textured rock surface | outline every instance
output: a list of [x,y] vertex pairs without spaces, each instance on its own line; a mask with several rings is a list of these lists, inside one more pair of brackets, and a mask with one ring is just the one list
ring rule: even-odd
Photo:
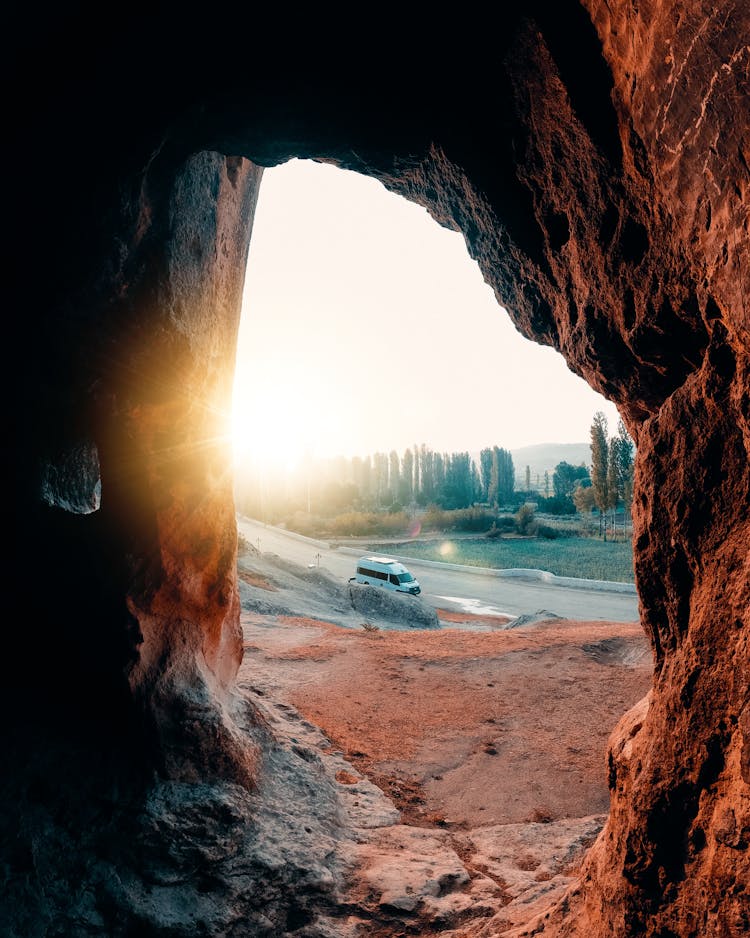
[[[90,900],[107,934],[112,907],[96,893],[76,896],[61,859],[72,855],[83,866],[108,852],[107,804],[122,806],[116,830],[138,829],[132,801],[144,794],[171,818],[172,807],[148,794],[165,784],[265,785],[274,766],[231,712],[230,688],[240,657],[234,526],[225,426],[244,261],[261,166],[308,155],[368,173],[464,233],[468,248],[522,332],[562,351],[571,367],[618,404],[638,447],[635,490],[636,568],[643,622],[658,661],[649,706],[625,717],[611,744],[611,818],[593,849],[582,882],[536,929],[550,935],[734,936],[748,932],[750,793],[748,692],[750,443],[749,8],[738,0],[536,1],[503,10],[502,28],[490,33],[480,15],[467,28],[402,17],[347,44],[325,19],[267,24],[235,13],[215,42],[203,18],[152,9],[147,22],[124,10],[115,29],[100,30],[79,8],[17,8],[9,15],[8,104],[7,226],[13,241],[7,302],[8,502],[10,621],[5,637],[6,759],[4,864],[17,888],[15,910],[38,906],[57,919]],[[34,821],[52,811],[66,837],[37,836]],[[41,590],[34,556],[54,556]],[[89,497],[98,461],[102,507]],[[188,830],[195,812],[183,801]]]
[[416,596],[395,594],[373,586],[351,583],[349,589],[352,605],[368,621],[376,622],[381,619],[401,625],[406,622],[410,628],[437,628],[439,624],[436,610]]

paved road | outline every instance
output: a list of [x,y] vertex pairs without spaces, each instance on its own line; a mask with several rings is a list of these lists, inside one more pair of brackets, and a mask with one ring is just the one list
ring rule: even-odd
[[[638,620],[638,600],[636,595],[566,587],[540,582],[529,582],[521,579],[497,578],[472,572],[446,570],[425,565],[416,560],[408,565],[422,586],[422,598],[436,606],[446,606],[446,597],[452,600],[451,607],[460,606],[480,613],[485,606],[514,616],[546,610],[568,618],[628,622]],[[346,582],[355,573],[356,557],[299,540],[281,530],[238,516],[238,527],[247,539],[263,552],[273,553],[306,566],[315,562]]]

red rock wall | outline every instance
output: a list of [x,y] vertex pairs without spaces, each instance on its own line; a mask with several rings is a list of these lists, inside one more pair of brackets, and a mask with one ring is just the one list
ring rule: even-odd
[[103,376],[99,420],[104,432],[100,448],[103,522],[112,524],[127,547],[131,577],[125,599],[138,639],[136,659],[127,674],[132,694],[155,721],[164,768],[171,777],[204,778],[222,770],[252,778],[252,761],[246,745],[233,739],[230,721],[222,717],[222,702],[243,658],[236,573],[236,526],[233,506],[230,425],[233,360],[247,251],[261,171],[245,160],[203,152],[170,169],[169,187],[155,203],[147,196],[151,180],[147,174],[139,198],[131,264],[142,275],[129,280],[115,317],[119,325],[110,340],[122,347],[116,366]]
[[[643,623],[653,643],[657,671],[652,695],[613,734],[609,765],[612,817],[588,860],[581,886],[535,928],[551,936],[734,936],[748,932],[750,733],[748,686],[750,448],[749,67],[750,10],[742,2],[538,2],[506,8],[497,31],[437,24],[434,42],[405,14],[398,27],[406,42],[370,34],[347,46],[321,20],[304,31],[304,42],[268,40],[248,67],[247,43],[258,38],[259,22],[233,23],[214,45],[200,24],[153,11],[148,26],[128,15],[97,45],[79,21],[56,12],[16,32],[13,89],[43,87],[30,102],[15,91],[7,120],[24,155],[24,185],[9,186],[8,226],[15,240],[7,346],[20,356],[9,385],[10,483],[14,554],[9,578],[22,602],[7,637],[6,713],[27,765],[58,751],[75,763],[71,735],[118,755],[143,748],[145,765],[173,779],[197,780],[213,773],[250,783],[256,754],[237,737],[227,708],[239,655],[233,509],[222,423],[226,416],[244,263],[260,169],[293,156],[318,157],[372,175],[464,233],[468,248],[521,332],[562,351],[571,367],[618,404],[638,445],[635,500],[636,564]],[[91,483],[99,463],[102,508],[86,515]],[[41,543],[53,558],[41,590],[34,557]],[[40,235],[56,249],[40,263]]]
[[[748,761],[748,629],[750,625],[750,431],[748,399],[750,307],[748,120],[750,57],[750,10],[738,4],[641,4],[637,12],[625,5],[589,4],[614,80],[627,178],[633,192],[648,208],[646,230],[668,244],[673,259],[648,274],[632,328],[650,331],[660,346],[675,342],[669,321],[647,309],[655,293],[676,280],[688,292],[682,305],[670,302],[676,314],[706,334],[708,348],[681,384],[636,428],[638,452],[635,510],[637,574],[644,625],[652,638],[657,662],[654,692],[636,720],[626,719],[613,736],[610,760],[612,819],[590,858],[574,921],[548,930],[550,934],[741,935],[750,932],[750,765]],[[658,363],[658,349],[645,360]]]

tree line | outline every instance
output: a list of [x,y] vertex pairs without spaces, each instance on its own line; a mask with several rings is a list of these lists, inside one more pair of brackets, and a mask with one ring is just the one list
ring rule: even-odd
[[577,511],[588,517],[598,508],[600,533],[605,538],[616,529],[616,512],[621,506],[627,514],[631,507],[634,445],[621,420],[616,435],[609,437],[605,414],[596,412],[591,427],[591,466],[558,463],[551,476],[545,471],[543,485],[532,490],[529,466],[525,467],[526,488],[516,487],[516,474],[511,452],[495,444],[482,449],[477,463],[468,451],[437,452],[425,444],[365,456],[341,457],[323,462],[309,460],[300,466],[295,475],[289,477],[260,475],[239,480],[235,493],[240,509],[264,520],[278,520],[296,510],[328,517],[351,511],[396,513],[430,506],[451,511],[483,506],[492,510],[515,509],[528,502],[547,514],[573,514]]
[[468,508],[478,503],[500,506],[513,499],[514,491],[514,467],[510,451],[494,445],[481,451],[479,466],[468,451],[438,452],[423,444],[416,444],[400,454],[395,450],[363,456],[341,457],[331,460],[303,464],[292,478],[269,478],[261,473],[247,474],[237,485],[237,503],[247,512],[263,517],[297,509],[325,514],[349,510],[397,511],[432,505],[449,510]]
[[414,445],[400,454],[396,450],[364,457],[339,458],[336,462],[337,476],[328,483],[346,488],[351,501],[358,501],[362,507],[399,510],[405,507],[435,505],[447,509],[469,508],[479,501],[497,505],[513,497],[514,466],[510,452],[495,445],[481,451],[479,467],[468,451],[438,452],[424,444]]

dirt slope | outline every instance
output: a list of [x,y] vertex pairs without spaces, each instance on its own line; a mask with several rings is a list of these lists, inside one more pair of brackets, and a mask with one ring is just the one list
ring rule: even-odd
[[[333,910],[331,935],[348,938],[444,935],[459,938],[495,936],[526,922],[564,892],[605,821],[609,807],[606,764],[606,740],[621,715],[645,695],[651,684],[651,656],[640,625],[553,619],[517,625],[506,618],[439,610],[439,628],[423,629],[383,620],[381,627],[344,616],[345,626],[322,620],[329,583],[288,566],[274,571],[275,560],[265,559],[262,566],[247,557],[240,576],[253,593],[243,590],[244,663],[239,674],[240,686],[279,726],[288,724],[291,743],[308,741],[338,786],[339,797],[365,818],[366,832],[355,833],[340,859],[349,870],[341,921]],[[309,606],[314,618],[282,612]]]

